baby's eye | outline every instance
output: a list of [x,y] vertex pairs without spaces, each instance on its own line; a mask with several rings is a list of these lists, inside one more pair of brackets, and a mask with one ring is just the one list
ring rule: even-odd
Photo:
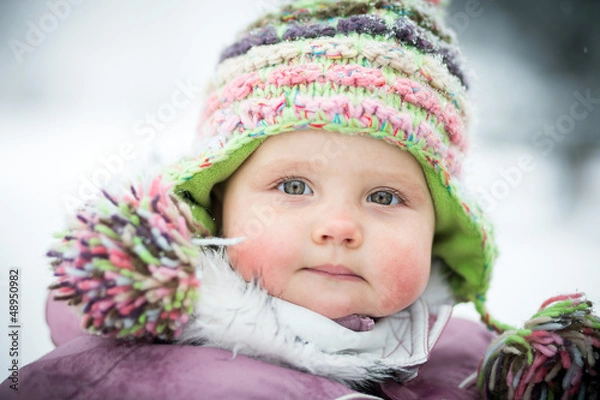
[[278,184],[277,189],[287,194],[294,195],[308,195],[312,194],[312,190],[303,182],[299,180],[289,180]]
[[398,196],[388,191],[378,191],[368,196],[367,201],[382,205],[391,205],[400,204],[401,201]]

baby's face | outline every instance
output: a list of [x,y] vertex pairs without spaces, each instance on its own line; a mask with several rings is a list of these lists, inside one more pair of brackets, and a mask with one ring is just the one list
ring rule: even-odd
[[382,141],[371,138],[324,132],[300,131],[271,137],[264,142],[225,184],[223,203],[223,232],[226,237],[246,237],[245,241],[228,249],[231,263],[246,280],[257,278],[270,294],[332,318],[356,314],[378,317],[390,315],[408,306],[422,294],[429,277],[435,220],[433,205],[421,167],[409,153]]

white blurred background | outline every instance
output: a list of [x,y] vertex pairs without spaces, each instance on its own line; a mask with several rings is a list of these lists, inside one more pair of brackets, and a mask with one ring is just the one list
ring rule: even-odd
[[[27,1],[5,0],[0,3],[0,171],[1,186],[0,277],[0,369],[8,365],[8,305],[7,284],[9,267],[21,270],[21,366],[33,361],[53,349],[45,322],[46,287],[53,281],[45,255],[53,233],[62,229],[68,201],[87,193],[87,182],[115,178],[142,162],[152,148],[160,150],[167,159],[191,141],[202,99],[201,90],[214,68],[221,48],[233,41],[236,31],[256,17],[275,0],[231,0],[226,3],[201,0],[172,2],[150,1],[31,0]],[[593,301],[600,301],[600,51],[599,2],[591,0],[545,2],[538,0],[524,3],[514,0],[454,0],[449,12],[451,24],[458,32],[463,52],[476,76],[471,85],[479,121],[473,133],[471,157],[466,169],[472,189],[481,199],[496,227],[496,237],[501,252],[488,296],[488,307],[495,317],[507,323],[522,324],[547,296],[584,290]],[[161,112],[170,122],[152,127],[148,118]],[[471,306],[462,304],[456,311],[461,316],[477,318]],[[573,106],[588,90],[595,103]]]

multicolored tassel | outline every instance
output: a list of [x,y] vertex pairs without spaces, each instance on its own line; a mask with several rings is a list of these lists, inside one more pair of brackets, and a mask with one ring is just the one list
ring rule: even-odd
[[108,337],[147,338],[172,339],[178,336],[193,310],[193,305],[198,296],[200,281],[196,274],[201,248],[191,243],[193,239],[205,235],[202,228],[193,218],[188,205],[177,200],[170,192],[170,185],[163,183],[160,177],[155,179],[147,189],[141,185],[118,198],[103,191],[104,197],[95,207],[78,212],[77,219],[62,238],[46,255],[53,258],[52,267],[59,281],[51,286],[56,300],[68,300],[70,304],[78,307],[82,315],[82,327],[90,332]]
[[525,329],[508,331],[497,338],[490,346],[480,368],[479,379],[479,386],[485,399],[594,399],[600,397],[600,318],[592,314],[592,303],[581,294],[553,297],[543,304],[537,314],[525,324]]

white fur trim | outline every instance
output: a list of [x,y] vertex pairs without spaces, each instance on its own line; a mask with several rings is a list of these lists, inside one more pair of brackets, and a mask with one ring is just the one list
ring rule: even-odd
[[[415,378],[419,366],[427,360],[428,354],[448,320],[452,306],[449,291],[436,266],[432,266],[432,276],[426,291],[431,299],[425,296],[406,309],[394,315],[380,319],[371,331],[355,332],[341,326],[327,318],[309,310],[273,297],[255,283],[246,283],[231,267],[224,252],[205,249],[199,274],[202,278],[199,298],[193,316],[186,325],[178,342],[183,344],[192,343],[221,348],[276,364],[288,366],[332,379],[351,386],[359,386],[367,381],[393,378],[402,382]],[[438,312],[433,326],[429,326],[430,308]]]

